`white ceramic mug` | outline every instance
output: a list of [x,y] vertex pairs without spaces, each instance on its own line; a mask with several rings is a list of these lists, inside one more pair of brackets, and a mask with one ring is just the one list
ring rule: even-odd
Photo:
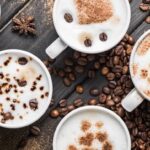
[[[100,43],[99,47],[97,49],[95,48],[91,50],[88,48],[84,48],[82,47],[78,44],[75,45],[68,41],[67,39],[67,35],[62,34],[61,30],[61,26],[57,24],[56,19],[58,7],[59,0],[55,0],[54,6],[53,9],[53,20],[56,31],[58,33],[59,37],[46,49],[46,53],[53,59],[56,57],[68,47],[68,46],[75,50],[85,53],[89,53],[91,54],[103,52],[108,50],[112,48],[119,43],[124,36],[127,31],[128,28],[130,23],[131,15],[130,5],[128,0],[123,0],[123,4],[125,8],[126,12],[125,11],[126,16],[124,25],[121,33],[115,38],[106,44],[105,45],[103,48]],[[77,26],[76,28],[73,30],[76,30]],[[62,13],[64,12],[63,10]]]
[[[22,56],[23,57],[29,57],[31,58],[41,67],[45,74],[47,78],[48,82],[47,81],[48,86],[49,90],[48,88],[49,95],[47,99],[47,101],[45,101],[45,106],[44,106],[42,111],[38,114],[39,115],[35,117],[30,120],[30,121],[22,123],[22,124],[17,125],[17,123],[12,125],[10,124],[7,125],[7,124],[8,123],[4,124],[0,122],[0,127],[9,128],[21,128],[27,126],[28,126],[33,123],[35,122],[42,117],[42,116],[46,111],[48,108],[51,101],[53,88],[52,83],[51,77],[47,69],[41,60],[36,56],[29,52],[21,50],[15,49],[10,49],[6,50],[0,51],[0,58],[1,56],[1,55],[6,54],[12,53],[17,55],[17,54]],[[1,73],[1,68],[0,71]],[[30,77],[30,74],[29,75]]]
[[[71,144],[75,144],[75,146],[78,146],[78,136],[83,134],[80,133],[84,133],[80,131],[81,126],[80,125],[80,121],[84,121],[83,120],[78,118],[84,114],[87,114],[85,115],[84,115],[84,119],[87,119],[87,121],[93,121],[89,119],[92,118],[94,118],[91,116],[89,117],[90,114],[94,115],[96,113],[97,118],[98,116],[98,121],[105,119],[107,119],[108,115],[110,117],[107,122],[104,122],[104,129],[102,126],[102,129],[97,129],[101,131],[105,130],[104,131],[104,132],[111,131],[111,133],[114,135],[110,136],[113,139],[110,139],[114,146],[118,143],[118,139],[122,140],[122,142],[126,141],[126,144],[122,144],[124,145],[123,148],[125,150],[131,150],[131,140],[129,132],[127,127],[121,118],[116,114],[112,111],[103,107],[97,106],[86,106],[79,108],[71,112],[63,118],[57,127],[53,138],[53,150],[61,150],[57,148],[61,146],[62,146],[61,149],[64,150],[65,145],[67,145],[69,146],[67,142],[67,144],[62,141],[61,144],[63,145],[59,145],[58,140],[62,140],[60,139],[60,135],[61,133],[61,137],[65,138],[68,141],[70,141],[70,139],[68,139],[71,132],[77,138],[72,138],[74,139],[74,143],[68,143]],[[71,130],[68,125],[70,120],[71,120],[70,125],[76,129],[72,130]],[[113,124],[110,125],[108,124],[110,118],[114,121]],[[63,127],[66,127],[66,130],[69,132],[63,132],[62,134]],[[75,122],[74,119],[79,120],[79,123]],[[93,127],[90,131],[95,131],[95,128]],[[123,133],[123,137],[118,137],[119,134],[121,136]],[[93,126],[95,122],[91,122],[91,123]],[[113,137],[117,135],[117,139]],[[77,132],[79,129],[79,134],[77,134]],[[72,121],[74,121],[74,122],[72,125]],[[117,125],[115,126],[114,124],[116,123]],[[87,130],[86,133],[88,132]],[[121,132],[122,134],[119,133]]]
[[135,86],[135,88],[124,98],[122,102],[122,106],[128,111],[130,112],[132,111],[142,103],[144,99],[148,99],[146,100],[150,101],[150,98],[144,94],[142,94],[144,93],[140,91],[137,86],[138,83],[133,80],[133,75],[134,77],[132,69],[134,67],[132,67],[134,59],[134,56],[139,45],[144,38],[149,34],[150,34],[150,30],[149,30],[143,34],[136,43],[133,49],[131,54],[129,67],[130,71],[131,78]]

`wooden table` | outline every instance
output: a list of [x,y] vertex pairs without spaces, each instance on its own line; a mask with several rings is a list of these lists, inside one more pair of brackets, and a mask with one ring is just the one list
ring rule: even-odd
[[[0,3],[2,7],[2,15],[0,25],[0,50],[12,48],[22,49],[31,52],[39,57],[42,61],[47,57],[45,53],[46,47],[56,39],[58,35],[57,35],[53,25],[51,14],[53,5],[53,0],[0,0]],[[50,110],[47,111],[47,112],[37,124],[41,127],[41,135],[37,137],[33,137],[29,139],[27,145],[23,150],[52,150],[52,142],[53,134],[57,125],[62,118],[55,119],[49,118],[48,114]],[[82,83],[85,87],[86,91],[88,91],[91,84],[96,85],[100,87],[106,83],[105,79],[99,75],[97,76],[96,80],[92,81],[92,84],[84,75],[74,82],[72,86],[68,88],[64,85],[59,77],[52,76],[54,88],[53,96],[55,100],[56,104],[62,98],[66,98],[71,101],[80,96],[74,91],[76,84]],[[20,15],[22,13],[29,15],[34,15],[36,20],[35,20],[38,33],[37,37],[34,38],[29,36],[29,37],[20,36],[17,34],[11,32],[12,24],[11,19],[16,16]],[[150,29],[150,25],[144,22],[145,18],[150,14],[150,12],[143,12],[139,10],[139,5],[142,0],[133,0],[131,4],[132,14],[131,24],[128,33],[133,35],[136,41],[142,33],[148,29]],[[25,128],[15,130],[11,130],[0,128],[0,150],[16,150],[18,144],[21,139],[27,137],[29,130],[28,131],[29,126]],[[56,66],[63,67],[62,64],[64,58],[73,53],[73,49],[72,51],[69,47],[68,50],[61,54],[57,59],[53,65]],[[81,97],[85,99],[90,97],[88,92],[84,92]]]

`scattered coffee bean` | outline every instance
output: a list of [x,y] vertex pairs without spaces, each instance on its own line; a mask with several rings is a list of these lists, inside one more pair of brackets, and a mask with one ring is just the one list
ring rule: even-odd
[[146,21],[146,23],[150,24],[150,16],[148,16],[145,21]]
[[22,57],[18,59],[18,63],[21,65],[25,65],[29,62],[28,61],[25,57]]
[[64,60],[64,64],[68,66],[73,66],[74,64],[71,58],[68,58]]
[[110,99],[109,99],[106,101],[106,105],[110,107],[115,105],[114,101]]
[[38,103],[37,99],[32,99],[29,101],[29,105],[32,110],[34,110],[38,109]]
[[106,102],[107,97],[108,96],[102,93],[99,95],[99,102],[103,104]]
[[97,105],[97,100],[95,99],[90,99],[89,101],[88,99],[88,104],[91,105]]
[[57,109],[53,109],[50,113],[50,116],[54,118],[60,117],[59,116],[60,114],[58,110]]
[[96,72],[93,70],[89,70],[88,72],[88,76],[90,79],[94,79],[96,75]]
[[94,64],[94,69],[99,70],[100,68],[100,64],[97,60]]
[[65,73],[64,70],[59,70],[58,73],[59,77],[61,77],[61,78],[65,77]]
[[82,94],[84,91],[84,87],[81,85],[77,85],[76,88],[76,92],[80,94]]
[[59,102],[59,106],[62,107],[66,107],[67,105],[67,100],[65,99],[61,99]]
[[106,77],[109,81],[110,81],[114,80],[115,76],[115,74],[113,73],[108,73]]
[[122,53],[124,49],[122,45],[118,45],[115,49],[115,54],[118,56],[120,56]]
[[60,111],[60,115],[62,116],[66,116],[68,113],[69,112],[67,107],[65,108],[61,108]]
[[107,41],[108,37],[106,33],[102,32],[104,33],[102,33],[99,35],[99,39],[102,41]]
[[40,134],[40,130],[39,127],[35,126],[31,126],[30,131],[31,134],[35,136],[38,136]]
[[91,47],[92,45],[92,41],[91,40],[87,38],[86,40],[85,38],[84,45],[87,47]]
[[90,88],[90,94],[93,96],[98,96],[100,94],[100,90],[96,88],[92,88],[91,90]]
[[74,73],[70,73],[69,72],[68,77],[71,81],[75,81],[76,79],[76,77]]
[[110,91],[109,87],[103,87],[103,89],[102,89],[105,94],[110,94],[111,90]]
[[121,107],[120,107],[118,108],[117,109],[117,114],[121,117],[123,118],[125,114],[124,111],[125,110]]
[[70,23],[73,22],[73,18],[71,14],[69,13],[65,13],[64,18],[66,21],[66,22]]
[[84,67],[79,65],[75,66],[75,71],[78,73],[83,73],[84,71]]
[[115,88],[117,85],[116,81],[109,81],[108,86],[110,87],[108,88],[114,89],[115,89]]
[[150,5],[148,4],[141,3],[139,7],[142,11],[149,11],[150,9]]
[[80,57],[77,61],[78,64],[82,66],[88,65],[87,64],[87,59],[83,57]]
[[66,77],[63,79],[63,81],[66,86],[70,86],[72,83],[70,79]]
[[103,76],[104,74],[104,76],[107,75],[109,72],[109,68],[107,67],[103,67],[101,72]]
[[67,106],[69,112],[73,111],[75,108],[75,106],[71,104]]
[[74,105],[75,107],[79,107],[83,105],[84,103],[82,99],[78,99],[74,101]]

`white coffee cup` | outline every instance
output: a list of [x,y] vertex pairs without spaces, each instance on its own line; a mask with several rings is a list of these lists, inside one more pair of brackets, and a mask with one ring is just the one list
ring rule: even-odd
[[[38,114],[36,114],[36,116],[31,118],[27,121],[23,123],[18,123],[20,124],[15,123],[11,124],[3,123],[0,122],[0,127],[9,128],[11,129],[16,128],[21,128],[27,126],[28,126],[36,121],[41,118],[44,113],[45,113],[48,108],[51,101],[52,93],[53,89],[51,77],[47,69],[41,60],[37,57],[29,52],[23,51],[24,50],[13,49],[9,49],[7,50],[0,51],[0,58],[2,55],[9,54],[7,55],[12,54],[19,55],[19,56],[31,58],[35,63],[36,61],[37,65],[39,65],[45,75],[45,78],[46,76],[48,83],[47,81],[49,95],[48,96],[46,101],[45,102],[44,108],[43,106],[42,108]],[[29,76],[30,78],[30,73],[26,76]],[[2,73],[2,71],[0,68],[0,72]],[[29,94],[27,93],[26,93],[27,95]]]
[[[68,46],[75,50],[85,53],[87,53],[91,54],[103,52],[108,50],[112,48],[119,43],[126,33],[130,23],[131,14],[130,5],[128,0],[123,0],[120,5],[121,7],[120,9],[124,7],[125,13],[124,11],[125,16],[124,17],[120,16],[120,18],[122,17],[124,21],[123,26],[121,29],[120,33],[105,44],[104,42],[101,43],[100,44],[100,40],[98,44],[98,33],[92,33],[95,34],[96,38],[95,42],[98,47],[94,46],[96,47],[91,48],[93,50],[89,50],[91,49],[84,46],[79,45],[81,44],[73,44],[67,39],[67,35],[65,33],[64,35],[62,30],[61,29],[61,28],[63,25],[64,24],[58,25],[57,20],[58,7],[62,7],[58,5],[61,0],[55,0],[54,6],[53,9],[53,20],[56,31],[58,33],[59,37],[46,49],[46,53],[52,58],[53,58],[57,57],[60,53],[64,51]],[[83,25],[83,27],[85,26],[85,30],[89,31],[89,28],[92,32],[94,27],[95,29],[99,25],[97,22],[97,26],[92,26],[92,29],[87,25]],[[104,30],[104,29],[107,24],[108,23],[104,23],[101,28],[101,30]],[[76,31],[80,28],[76,26],[72,29]],[[62,14],[67,10],[62,10],[61,13]],[[72,8],[68,8],[71,9],[68,11],[71,11]],[[72,31],[68,29],[70,33]],[[109,22],[110,25],[113,23]],[[105,30],[109,30],[110,29],[105,29]],[[113,26],[117,27],[115,25]],[[114,29],[113,27],[112,31]],[[68,3],[67,1],[66,3]],[[118,28],[114,28],[116,29]],[[65,7],[65,4],[64,5]],[[102,44],[103,43],[103,46]]]
[[[106,131],[106,133],[108,128],[108,137],[111,142],[115,150],[117,149],[118,150],[121,146],[122,148],[122,150],[131,150],[131,140],[129,132],[126,125],[125,124],[121,118],[116,114],[110,110],[103,107],[97,106],[85,106],[80,108],[79,108],[71,112],[61,120],[61,121],[57,127],[53,138],[53,150],[57,150],[62,149],[62,150],[67,149],[66,146],[72,145],[79,146],[78,139],[78,135],[81,136],[85,133],[83,132],[84,131],[80,131],[81,127],[80,124],[80,120],[82,123],[83,119],[82,121],[83,118],[87,120],[87,121],[91,121],[91,125],[93,126],[95,124],[94,120],[93,122],[95,115],[97,119],[102,121],[103,123],[103,120],[106,120],[106,122],[104,121],[103,127],[97,130],[104,132]],[[90,128],[93,128],[89,131],[84,132],[86,133],[95,131],[97,132],[95,128],[93,127]],[[118,141],[122,142],[120,145],[116,146],[117,143],[119,143]],[[69,142],[67,141],[72,142],[72,138],[74,143],[67,143]],[[66,142],[62,141],[66,139]],[[111,131],[111,135],[109,134]],[[113,122],[113,123],[111,122],[112,120]],[[71,137],[74,136],[74,138]],[[61,141],[61,143],[58,142]],[[102,143],[100,144],[99,142],[100,146]],[[78,132],[79,130],[79,134]]]
[[134,56],[139,45],[144,38],[149,34],[150,34],[150,30],[149,30],[146,32],[139,38],[134,47],[131,54],[129,67],[131,76],[131,78],[135,86],[135,88],[124,98],[122,102],[122,106],[128,111],[130,112],[132,111],[140,105],[144,100],[144,99],[148,99],[146,100],[150,101],[150,98],[139,89],[137,85],[139,84],[133,80],[133,75],[134,77],[132,69],[133,68]]

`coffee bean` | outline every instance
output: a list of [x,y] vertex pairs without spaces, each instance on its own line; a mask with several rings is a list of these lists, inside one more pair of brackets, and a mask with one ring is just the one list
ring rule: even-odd
[[40,128],[36,126],[31,126],[30,131],[31,134],[35,136],[38,136],[40,133]]
[[18,59],[18,63],[21,65],[25,65],[29,62],[28,61],[25,57],[21,57]]
[[26,138],[25,138],[21,139],[21,141],[19,143],[17,147],[19,148],[23,148],[27,145],[28,139]]
[[122,53],[124,49],[122,45],[118,45],[115,49],[115,54],[118,56],[120,56]]
[[58,110],[57,109],[53,109],[50,113],[50,116],[54,118],[60,117],[59,116],[60,114]]
[[123,74],[127,74],[129,70],[128,66],[123,66],[122,73]]
[[71,58],[68,58],[64,60],[64,64],[68,66],[73,66],[74,64]]
[[90,62],[94,61],[95,59],[95,55],[90,54],[90,55],[87,56],[87,60]]
[[101,56],[99,60],[100,64],[105,64],[106,63],[106,59],[103,55],[102,58]]
[[125,114],[124,111],[125,110],[121,107],[120,107],[118,108],[117,109],[117,114],[121,117],[123,118]]
[[89,70],[88,72],[88,76],[90,79],[94,79],[96,75],[96,72],[93,70]]
[[101,72],[103,76],[104,74],[104,76],[107,75],[109,72],[109,68],[107,67],[103,67]]
[[92,88],[91,90],[90,88],[90,95],[94,96],[98,96],[100,94],[100,90],[96,88]]
[[59,70],[58,72],[58,76],[62,78],[65,77],[65,72],[63,70]]
[[74,70],[71,69],[73,68],[69,66],[65,66],[64,70],[66,73],[70,73]]
[[92,41],[91,40],[87,38],[86,40],[85,38],[84,45],[87,47],[91,47],[92,45]]
[[73,53],[73,58],[76,59],[78,59],[80,57],[81,53],[76,51]]
[[116,96],[120,96],[124,94],[124,92],[121,87],[122,86],[119,86],[114,89],[114,93]]
[[34,110],[38,109],[38,103],[37,99],[32,99],[29,101],[29,105],[32,110]]
[[121,98],[119,96],[115,96],[113,99],[114,102],[116,103],[120,103],[121,102]]
[[67,106],[68,111],[70,112],[74,110],[75,108],[75,106],[71,104]]
[[[43,62],[46,67],[49,67],[49,61],[48,60],[44,60]],[[18,62],[19,62],[19,61],[18,60]]]
[[76,88],[76,92],[80,94],[82,94],[84,91],[84,89],[82,85],[77,85]]
[[143,11],[149,11],[150,9],[150,8],[149,4],[140,3],[142,4],[139,5],[139,8]]
[[115,89],[115,88],[117,85],[116,81],[109,81],[108,85],[111,89]]
[[150,4],[150,0],[142,0],[142,2],[146,4]]
[[97,100],[95,99],[92,99],[88,100],[88,105],[97,105]]
[[74,105],[75,107],[79,107],[83,105],[85,103],[81,100],[83,99],[78,99],[74,101]]
[[70,23],[73,22],[73,18],[71,14],[69,13],[65,13],[64,16],[64,20],[65,18],[66,22]]
[[115,74],[113,73],[108,73],[106,77],[109,81],[110,81],[114,80],[115,76]]
[[150,16],[148,16],[145,21],[146,21],[146,23],[150,24]]
[[115,105],[116,104],[112,101],[114,100],[109,99],[111,100],[107,100],[106,103],[106,105],[110,107]]
[[27,81],[23,80],[18,80],[17,82],[20,87],[23,87],[27,85]]
[[65,99],[61,99],[59,102],[59,106],[62,107],[66,107],[67,105],[67,100]]
[[74,73],[70,73],[69,72],[68,77],[71,81],[75,81],[76,79],[76,77]]
[[105,87],[107,86],[103,87],[103,89],[102,89],[105,94],[110,94],[111,90],[110,91],[109,87]]
[[80,57],[77,61],[78,64],[82,66],[88,65],[87,64],[87,59],[83,57]]
[[132,134],[134,137],[137,136],[138,132],[138,129],[137,128],[133,128],[132,130]]
[[100,64],[97,60],[94,64],[94,68],[97,70],[100,69]]
[[119,56],[114,56],[113,59],[113,63],[114,65],[118,65],[120,60],[119,61]]
[[66,116],[68,113],[69,112],[67,107],[65,108],[66,107],[60,109],[60,115],[62,116]]
[[102,41],[107,41],[108,37],[106,33],[102,32],[104,33],[102,33],[99,35],[99,39]]
[[121,73],[123,69],[121,66],[117,65],[112,69],[112,72],[117,73]]
[[84,67],[79,65],[75,66],[75,71],[78,73],[83,73],[84,71]]
[[130,45],[134,45],[135,41],[133,37],[131,36],[128,37],[128,42]]
[[103,104],[106,102],[107,96],[105,94],[101,93],[99,96],[99,102]]
[[66,77],[63,79],[63,81],[66,86],[70,86],[72,84],[70,79]]

